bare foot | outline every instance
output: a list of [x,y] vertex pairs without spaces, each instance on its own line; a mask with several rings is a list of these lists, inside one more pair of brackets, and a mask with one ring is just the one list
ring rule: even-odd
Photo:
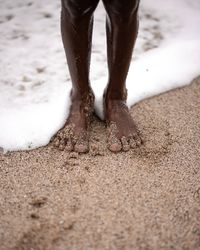
[[127,151],[131,148],[134,148],[138,146],[142,143],[141,139],[138,134],[136,127],[127,107],[125,103],[125,101],[117,100],[108,100],[110,101],[105,101],[104,108],[105,106],[105,113],[107,126],[108,138],[108,147],[112,152]]
[[72,103],[69,116],[67,121],[65,125],[56,135],[53,139],[53,144],[61,150],[75,151],[79,153],[84,153],[88,152],[89,148],[89,137],[88,132],[94,105],[94,96],[92,92],[88,92],[84,97],[80,98],[74,97],[75,96],[71,95]]

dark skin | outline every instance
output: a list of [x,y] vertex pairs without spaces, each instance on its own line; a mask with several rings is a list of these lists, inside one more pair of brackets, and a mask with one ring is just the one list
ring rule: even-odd
[[[91,51],[93,20],[93,14],[98,4],[99,0],[62,0],[61,23],[62,38],[72,82],[71,99],[72,103],[68,119],[63,129],[59,131],[55,139],[55,145],[62,149],[66,148],[70,151],[75,151],[83,154],[89,150],[89,130],[91,118],[94,108],[94,95],[90,85],[89,74]],[[141,144],[141,140],[139,136],[135,125],[126,105],[126,92],[125,83],[138,30],[138,12],[139,0],[102,0],[107,14],[106,24],[107,40],[107,50],[109,77],[107,87],[104,92],[104,106],[105,118],[107,126],[108,136],[108,147],[112,152],[126,151]]]

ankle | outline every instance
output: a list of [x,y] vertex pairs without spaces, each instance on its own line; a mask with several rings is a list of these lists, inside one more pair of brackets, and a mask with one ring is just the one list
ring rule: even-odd
[[93,90],[89,87],[87,90],[81,91],[74,89],[71,90],[71,99],[74,100],[80,101],[84,101],[90,99],[88,100],[94,101],[94,95]]
[[108,89],[105,89],[104,93],[103,98],[105,102],[126,102],[127,96],[127,90],[125,87],[124,90],[120,91],[116,90],[111,90],[107,88]]

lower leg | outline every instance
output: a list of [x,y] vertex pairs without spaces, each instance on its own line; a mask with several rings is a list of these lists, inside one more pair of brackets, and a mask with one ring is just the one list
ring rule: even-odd
[[92,35],[93,21],[93,13],[97,5],[99,0],[84,0],[86,1],[78,0],[62,0],[61,21],[61,30],[63,43],[67,60],[71,78],[73,86],[73,94],[81,98],[91,90],[90,86],[89,77],[89,72],[91,52]]
[[88,151],[88,132],[91,114],[93,110],[94,98],[90,85],[89,78],[89,73],[91,50],[92,31],[93,23],[93,13],[97,5],[99,0],[62,0],[61,23],[62,38],[64,47],[69,69],[72,82],[72,86],[71,99],[72,103],[69,116],[64,128],[57,134],[55,141],[55,145],[62,149],[66,148],[69,150],[74,150],[78,152],[84,152]]
[[126,91],[125,84],[127,75],[138,30],[138,6],[139,4],[137,0],[127,0],[126,3],[119,0],[104,0],[104,4],[107,12],[107,41],[108,57],[109,79],[107,88],[104,95],[104,104],[106,120],[108,125],[108,136],[109,148],[113,151],[128,150],[131,146],[133,147],[138,144],[140,144],[140,138],[138,137],[135,125],[128,111],[126,104]]
[[105,7],[108,13],[107,18],[106,26],[107,32],[107,44],[108,56],[109,78],[107,90],[107,96],[111,99],[124,99],[124,95],[125,83],[131,59],[134,46],[138,31],[138,0],[128,0],[127,3],[123,2],[122,4],[120,0],[104,0]]

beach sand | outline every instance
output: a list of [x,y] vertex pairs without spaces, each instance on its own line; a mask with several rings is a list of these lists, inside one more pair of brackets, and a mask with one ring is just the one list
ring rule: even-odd
[[200,249],[200,76],[189,85],[140,102],[131,108],[131,112],[139,129],[144,143],[139,149],[117,154],[110,153],[106,147],[106,133],[104,123],[95,118],[92,127],[90,143],[90,153],[83,155],[57,150],[51,145],[30,151],[0,154],[0,250],[81,250],[100,249],[107,250],[118,249],[123,250],[136,249],[189,249],[193,250]]

